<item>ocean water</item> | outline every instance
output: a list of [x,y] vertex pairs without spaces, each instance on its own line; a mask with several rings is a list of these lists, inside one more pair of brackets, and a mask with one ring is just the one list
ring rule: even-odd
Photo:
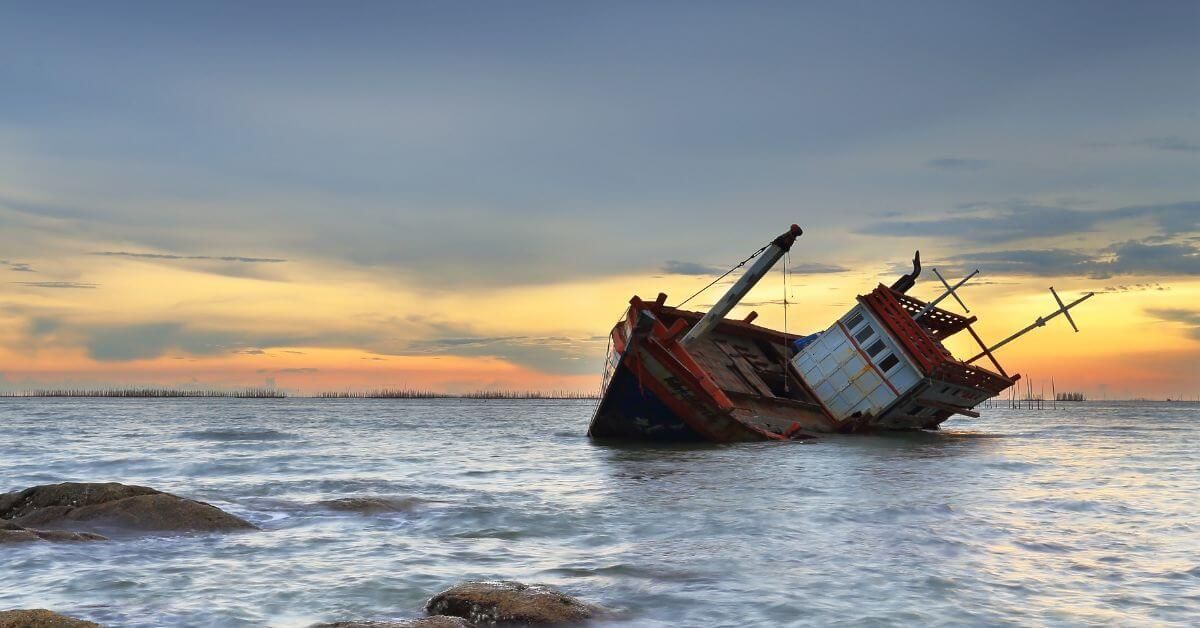
[[[547,583],[615,611],[612,626],[961,625],[1196,625],[1200,616],[1200,405],[1176,403],[1082,403],[1041,410],[987,409],[979,419],[952,419],[941,433],[824,437],[814,442],[662,447],[598,444],[583,437],[593,401],[114,399],[0,399],[0,492],[60,481],[117,481],[150,486],[212,503],[261,525],[262,532],[147,537],[99,543],[0,545],[0,609],[44,607],[114,626],[304,626],[320,621],[416,617],[429,596],[462,580],[502,578]],[[331,510],[320,501],[357,496],[388,497],[397,511],[371,514]]]

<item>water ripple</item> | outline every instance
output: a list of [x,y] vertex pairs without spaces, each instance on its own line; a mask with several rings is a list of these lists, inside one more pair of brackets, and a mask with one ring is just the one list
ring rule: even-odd
[[261,525],[261,533],[128,538],[106,543],[6,545],[0,577],[0,607],[45,607],[118,626],[306,626],[319,621],[416,617],[428,595],[464,579],[499,578],[546,582],[620,612],[608,624],[620,626],[1187,624],[1200,614],[1200,536],[1194,514],[1200,487],[1200,461],[1191,451],[1200,427],[1196,405],[1091,403],[1044,411],[989,410],[979,419],[955,419],[942,433],[822,438],[811,443],[665,447],[592,443],[583,437],[592,404],[578,401],[342,400],[60,400],[0,399],[0,491],[65,480],[123,481],[203,499]]

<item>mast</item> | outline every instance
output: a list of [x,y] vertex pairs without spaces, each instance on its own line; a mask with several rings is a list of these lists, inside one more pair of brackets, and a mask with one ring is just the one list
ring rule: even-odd
[[765,249],[762,254],[755,262],[716,303],[697,324],[693,326],[681,340],[685,346],[700,339],[721,321],[777,262],[791,247],[795,241],[802,233],[802,229],[793,223],[788,231],[775,238]]

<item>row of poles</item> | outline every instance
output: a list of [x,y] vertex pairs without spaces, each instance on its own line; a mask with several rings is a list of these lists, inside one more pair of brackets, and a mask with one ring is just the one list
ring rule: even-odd
[[1023,381],[1024,385],[1018,384],[1009,388],[1004,399],[989,399],[983,403],[984,408],[1007,407],[1014,409],[1029,409],[1042,410],[1048,403],[1052,409],[1057,409],[1058,402],[1081,402],[1087,400],[1083,392],[1057,392],[1053,378],[1051,382],[1051,395],[1047,397],[1044,382],[1035,394],[1035,386],[1033,378],[1028,378]]

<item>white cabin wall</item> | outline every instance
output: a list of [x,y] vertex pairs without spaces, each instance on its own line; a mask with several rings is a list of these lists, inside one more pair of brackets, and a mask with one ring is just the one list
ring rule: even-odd
[[[878,416],[907,392],[921,383],[922,377],[916,366],[888,333],[882,323],[863,305],[859,303],[792,358],[792,363],[835,418],[844,419],[856,413]],[[842,325],[848,330],[852,341],[843,330]],[[883,366],[889,367],[880,375]]]

